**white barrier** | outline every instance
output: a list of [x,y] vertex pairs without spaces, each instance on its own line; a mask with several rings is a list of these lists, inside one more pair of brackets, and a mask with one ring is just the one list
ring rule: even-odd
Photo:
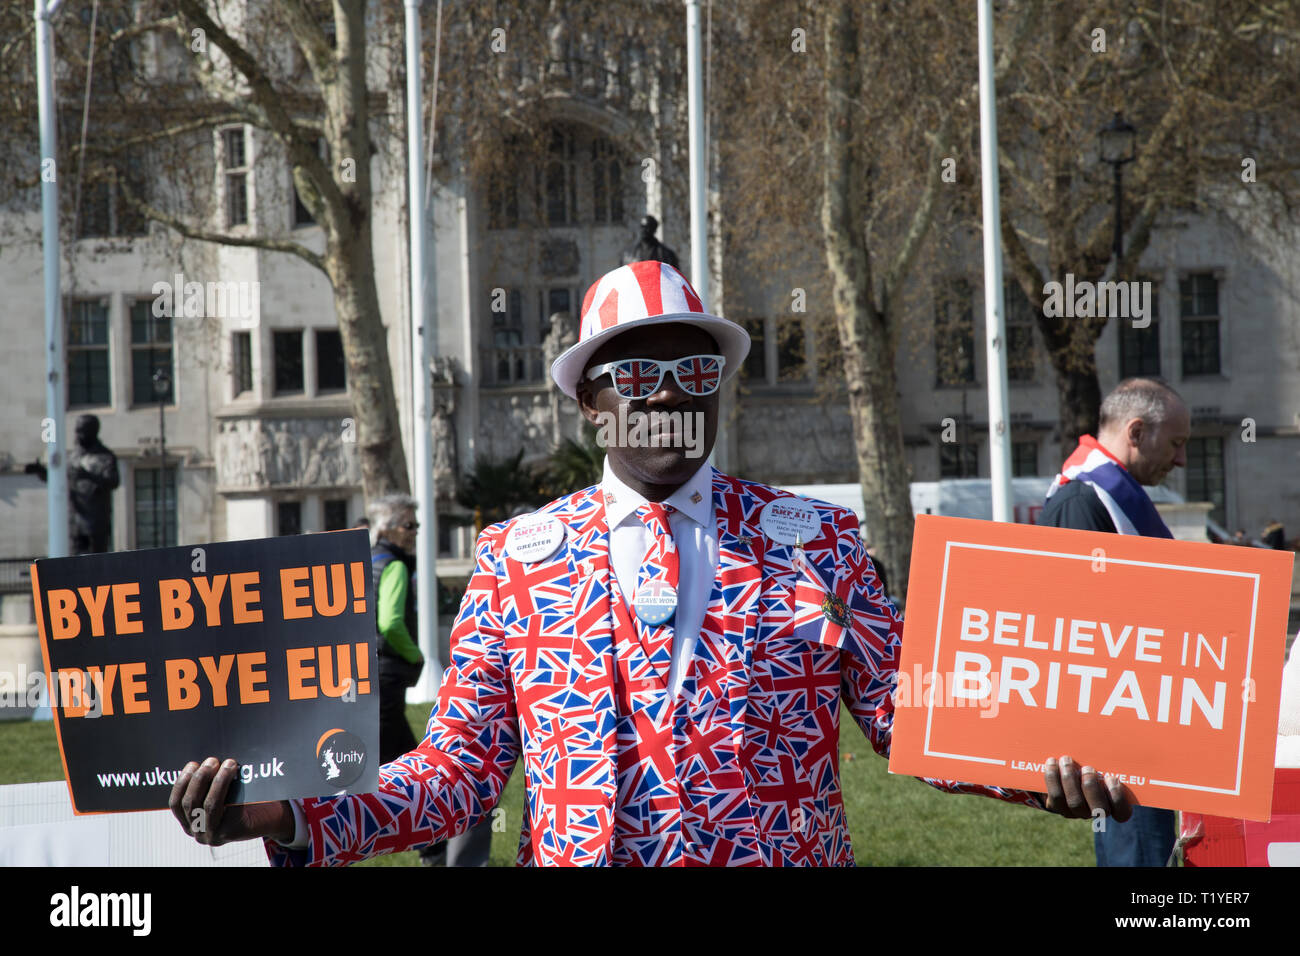
[[64,781],[0,786],[0,866],[123,866],[230,867],[269,866],[261,841],[239,842],[216,848],[203,847],[185,836],[175,818],[166,810],[75,816]]

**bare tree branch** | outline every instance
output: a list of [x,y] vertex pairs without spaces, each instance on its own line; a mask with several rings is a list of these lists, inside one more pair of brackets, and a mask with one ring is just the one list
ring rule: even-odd
[[222,50],[249,85],[249,95],[263,117],[263,122],[258,124],[274,135],[285,147],[293,164],[304,168],[321,194],[322,200],[330,209],[331,215],[344,215],[344,199],[330,171],[312,143],[305,142],[295,122],[286,109],[283,98],[260,65],[242,45],[210,17],[197,0],[178,0],[179,7],[185,16],[200,26],[208,36],[210,42]]
[[189,238],[224,245],[259,248],[294,255],[328,275],[324,259],[299,243],[289,240],[255,236],[241,236],[215,230],[209,230],[196,227],[143,201],[131,190],[124,180],[117,181],[123,196],[132,207],[148,218],[160,222]]
[[325,34],[316,19],[301,0],[281,0],[280,9],[288,21],[292,35],[302,53],[317,84],[323,90],[327,90],[337,82],[338,76],[337,64],[334,59]]
[[920,199],[896,254],[883,279],[882,301],[882,311],[887,310],[900,283],[904,281],[919,249],[928,234],[934,215],[935,197],[942,184],[942,159],[948,150],[952,124],[952,115],[950,111],[945,116],[939,130],[931,137],[932,151],[929,174]]
[[[208,116],[145,133],[86,144],[88,155],[117,155],[132,147],[178,137],[190,133],[230,124],[246,121],[247,117],[239,113],[227,113]],[[70,154],[75,157],[80,153],[80,143],[69,144]]]

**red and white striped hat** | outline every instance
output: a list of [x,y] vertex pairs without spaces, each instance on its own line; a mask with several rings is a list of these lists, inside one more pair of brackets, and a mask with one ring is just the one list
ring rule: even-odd
[[737,372],[750,349],[749,334],[738,324],[705,312],[699,296],[680,272],[666,263],[649,260],[630,263],[610,271],[589,288],[583,301],[578,342],[558,357],[551,366],[551,375],[561,390],[571,398],[576,398],[578,383],[594,352],[613,336],[638,327],[668,323],[685,323],[699,327],[713,336],[725,358],[724,380]]

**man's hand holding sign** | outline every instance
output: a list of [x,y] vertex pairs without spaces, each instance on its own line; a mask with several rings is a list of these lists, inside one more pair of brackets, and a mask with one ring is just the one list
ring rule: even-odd
[[[359,531],[134,552],[128,565],[119,554],[39,561],[32,570],[33,590],[57,733],[76,813],[164,808],[180,767],[196,750],[238,755],[243,766],[221,770],[218,790],[186,809],[188,822],[201,821],[210,837],[241,838],[236,814],[223,829],[215,826],[224,817],[212,800],[240,802],[374,789],[378,773],[376,671],[367,538]],[[211,773],[179,774],[187,783],[208,783]],[[250,812],[260,830],[266,811]]]
[[192,761],[183,768],[169,796],[169,807],[183,827],[198,843],[218,847],[229,842],[259,838],[268,838],[287,843],[294,836],[295,822],[291,807],[287,800],[228,806],[228,794],[231,786],[238,778],[238,764],[232,757],[220,762],[216,757],[208,757],[202,764]]
[[[1123,786],[1144,804],[1264,819],[1268,817],[1291,560],[1291,555],[1194,543],[924,516],[917,518],[912,590],[898,685],[892,771],[1025,787],[1047,775],[1049,808],[1073,817],[1113,810],[1118,818],[1127,804]],[[1045,756],[1063,749],[1089,762],[1082,773],[1062,759],[1055,767]]]

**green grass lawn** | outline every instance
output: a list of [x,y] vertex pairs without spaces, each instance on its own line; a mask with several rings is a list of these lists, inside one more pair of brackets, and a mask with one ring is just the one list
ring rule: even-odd
[[[977,796],[944,794],[910,777],[890,776],[886,762],[876,755],[846,712],[842,720],[841,773],[847,814],[858,864],[863,866],[1006,865],[1040,866],[1093,865],[1091,828],[1086,821],[1069,821],[1041,812]],[[63,779],[52,722],[4,722],[0,724],[0,784]],[[506,866],[514,864],[523,811],[523,788],[520,771],[515,771],[501,800],[503,830],[493,835],[491,865]],[[406,852],[373,859],[359,866],[418,866],[417,853]],[[417,738],[422,737],[429,706],[409,705],[406,713]]]

